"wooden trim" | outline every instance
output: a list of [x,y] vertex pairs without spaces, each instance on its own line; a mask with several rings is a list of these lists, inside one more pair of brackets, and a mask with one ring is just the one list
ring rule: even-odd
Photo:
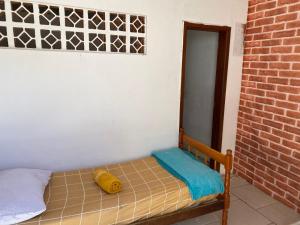
[[225,100],[226,94],[227,76],[228,68],[230,41],[230,37],[231,29],[228,27],[224,27],[224,30],[219,32],[219,41],[217,61],[216,79],[215,86],[214,106],[213,117],[212,139],[211,143],[211,147],[220,151],[222,146],[223,126],[224,116]]
[[[186,64],[187,32],[189,30],[199,30],[219,33],[219,41],[217,61],[216,79],[215,88],[214,106],[213,117],[212,134],[211,147],[221,152],[222,141],[223,127],[224,113],[225,103],[226,87],[229,53],[231,28],[226,26],[219,26],[199,24],[187,22],[184,22],[183,42],[182,63],[181,89],[180,104],[180,128],[183,128],[183,118],[184,104],[185,82],[186,75],[185,70]],[[213,166],[215,162],[211,161],[211,166]]]
[[182,62],[181,79],[181,85],[180,102],[180,128],[183,129],[183,118],[184,100],[185,84],[185,80],[186,72],[185,74],[186,56],[186,48],[187,42],[186,44],[188,25],[185,21],[184,23],[183,41],[183,45]]

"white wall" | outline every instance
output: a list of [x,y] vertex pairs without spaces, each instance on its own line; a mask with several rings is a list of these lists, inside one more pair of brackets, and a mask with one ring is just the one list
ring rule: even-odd
[[[147,34],[148,43],[146,56],[87,53],[59,52],[0,49],[0,169],[16,167],[34,167],[58,170],[92,166],[140,157],[148,154],[153,150],[177,145],[178,130],[183,20],[211,24],[233,26],[233,31],[236,23],[246,21],[247,0],[91,0],[87,1],[77,0],[47,0],[52,3],[131,13],[140,13],[146,15],[148,23]],[[229,68],[225,115],[223,148],[234,148],[242,62],[242,56],[233,56],[231,49]],[[234,35],[232,35],[232,50]]]

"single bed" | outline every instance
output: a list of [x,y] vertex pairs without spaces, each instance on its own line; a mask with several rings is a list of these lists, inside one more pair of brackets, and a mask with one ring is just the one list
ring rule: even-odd
[[41,215],[19,224],[26,225],[96,225],[119,224],[169,224],[217,210],[223,209],[223,216],[222,225],[227,225],[227,212],[229,205],[229,180],[232,161],[230,151],[226,156],[209,148],[187,136],[181,132],[179,146],[182,149],[186,149],[194,153],[196,157],[202,158],[216,169],[219,163],[224,164],[226,172],[225,177],[225,190],[224,194],[218,195],[209,195],[195,201],[192,200],[187,186],[180,180],[173,176],[159,165],[155,158],[151,157],[147,157],[136,160],[102,167],[120,178],[123,184],[123,189],[120,193],[111,195],[105,193],[97,186],[93,180],[92,173],[94,169],[87,169],[58,173],[54,173],[46,189],[44,197],[48,209]]

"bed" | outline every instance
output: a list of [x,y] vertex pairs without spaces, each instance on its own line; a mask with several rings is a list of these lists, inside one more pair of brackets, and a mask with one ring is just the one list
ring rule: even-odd
[[155,158],[151,157],[147,157],[132,161],[100,167],[119,177],[123,184],[123,188],[122,192],[112,195],[107,194],[98,187],[93,180],[92,172],[95,168],[64,172],[54,173],[46,189],[44,197],[47,206],[47,210],[39,216],[19,224],[26,225],[96,225],[119,224],[170,224],[218,210],[223,210],[222,225],[226,225],[229,205],[230,172],[232,165],[232,158],[231,151],[227,151],[226,156],[189,137],[181,130],[179,141],[179,147],[191,152],[198,158],[209,164],[214,169],[219,168],[219,164],[223,164],[225,169],[225,193],[218,195],[211,195],[205,196],[195,201],[191,199],[188,187],[180,180],[174,177],[159,165]]

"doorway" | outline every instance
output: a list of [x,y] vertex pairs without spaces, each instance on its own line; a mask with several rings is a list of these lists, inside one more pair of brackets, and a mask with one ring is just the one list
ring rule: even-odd
[[183,128],[186,134],[216,150],[221,151],[225,100],[227,75],[229,52],[231,28],[226,26],[215,26],[185,22],[184,23],[183,52],[182,63],[181,95],[180,112],[180,128]]

